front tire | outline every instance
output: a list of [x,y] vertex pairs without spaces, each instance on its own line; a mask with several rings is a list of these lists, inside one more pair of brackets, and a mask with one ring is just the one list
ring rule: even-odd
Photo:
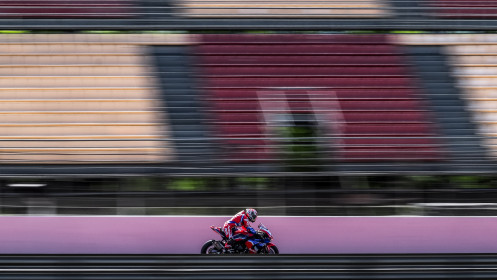
[[267,254],[270,255],[274,255],[272,254],[278,255],[279,253],[279,249],[275,246],[271,246],[271,247],[267,249]]
[[211,241],[207,241],[202,247],[201,250],[201,254],[221,254],[224,252],[217,250],[215,245],[216,241],[214,240],[209,240]]

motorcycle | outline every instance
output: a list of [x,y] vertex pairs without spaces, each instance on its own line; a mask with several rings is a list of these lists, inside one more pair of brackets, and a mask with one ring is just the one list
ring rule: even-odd
[[[209,227],[223,238],[220,240],[209,240],[202,246],[201,250],[201,254],[248,254],[249,252],[245,245],[245,242],[236,242],[232,245],[230,249],[226,249],[225,246],[228,241],[228,239],[220,227],[213,226]],[[262,224],[258,224],[258,229],[254,235],[249,238],[256,244],[257,254],[279,254],[278,248],[272,242],[273,236],[267,227]]]

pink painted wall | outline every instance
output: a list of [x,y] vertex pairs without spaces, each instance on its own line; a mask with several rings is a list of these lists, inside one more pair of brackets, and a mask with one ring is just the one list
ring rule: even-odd
[[[274,234],[276,243],[282,253],[287,254],[382,253],[497,253],[497,217],[259,217],[258,222],[264,223]],[[222,225],[228,217],[70,217],[56,216],[52,217],[30,216],[19,217],[7,216],[0,218],[0,254],[35,254],[39,253],[52,254],[197,254],[206,240],[217,238],[217,234],[210,230],[209,225]]]

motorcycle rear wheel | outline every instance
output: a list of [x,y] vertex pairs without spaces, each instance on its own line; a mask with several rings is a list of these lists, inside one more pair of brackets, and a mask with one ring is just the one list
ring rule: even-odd
[[204,244],[201,249],[201,254],[223,254],[223,252],[216,249],[215,243],[218,242],[214,240],[210,240],[205,243]]

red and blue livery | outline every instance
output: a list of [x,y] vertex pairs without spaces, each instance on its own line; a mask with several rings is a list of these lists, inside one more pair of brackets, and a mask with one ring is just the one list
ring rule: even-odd
[[232,246],[229,247],[225,246],[229,239],[228,237],[220,227],[212,226],[210,228],[221,236],[222,240],[208,240],[202,247],[201,254],[249,254],[253,253],[260,254],[279,254],[279,249],[271,241],[273,240],[273,236],[269,229],[262,224],[259,224],[257,231],[249,226],[245,228],[240,228],[234,232],[232,240],[234,241]]

